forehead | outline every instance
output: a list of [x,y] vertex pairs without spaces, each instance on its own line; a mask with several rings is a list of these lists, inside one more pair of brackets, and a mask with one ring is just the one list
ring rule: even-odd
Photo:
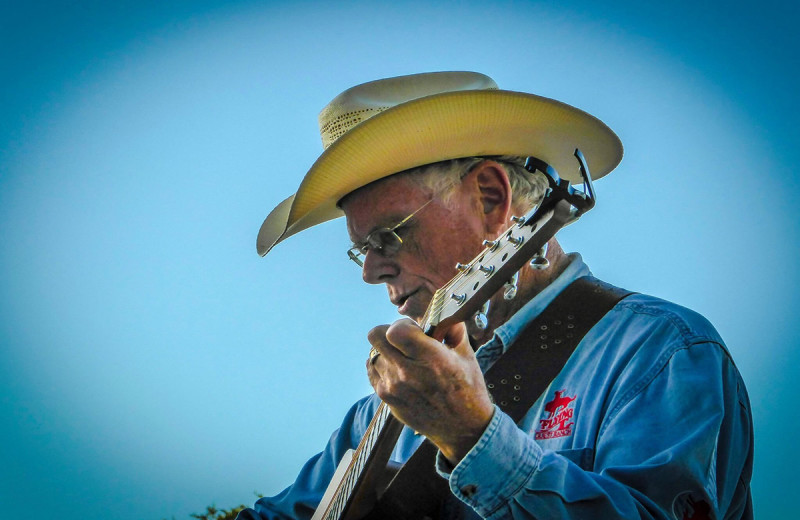
[[353,239],[358,239],[365,236],[376,227],[392,225],[412,212],[427,201],[430,197],[426,190],[408,176],[400,174],[391,176],[363,187],[348,195],[343,199],[341,206],[346,216],[348,232]]

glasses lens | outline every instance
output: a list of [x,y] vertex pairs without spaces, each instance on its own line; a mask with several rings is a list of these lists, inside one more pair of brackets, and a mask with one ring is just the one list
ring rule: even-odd
[[386,228],[382,228],[372,233],[368,238],[368,242],[369,248],[374,250],[385,256],[390,256],[396,254],[402,245],[402,241],[395,231]]
[[403,242],[397,231],[408,225],[408,221],[416,214],[433,201],[435,199],[432,198],[411,214],[405,218],[398,224],[392,228],[381,228],[374,231],[367,236],[362,246],[355,246],[348,250],[348,257],[360,267],[364,265],[363,260],[369,250],[374,250],[375,252],[387,257],[396,254],[400,249],[403,244]]

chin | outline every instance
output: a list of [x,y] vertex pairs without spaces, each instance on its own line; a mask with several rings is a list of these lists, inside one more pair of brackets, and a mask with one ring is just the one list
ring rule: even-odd
[[427,311],[430,302],[430,298],[419,298],[413,297],[413,305],[406,310],[405,315],[412,319],[418,323],[422,322]]
[[419,308],[415,304],[406,309],[401,310],[403,311],[398,310],[399,314],[409,318],[420,324],[422,323],[427,308]]

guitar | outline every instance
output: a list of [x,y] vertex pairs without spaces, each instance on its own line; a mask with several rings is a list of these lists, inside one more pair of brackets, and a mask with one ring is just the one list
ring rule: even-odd
[[[458,274],[434,294],[420,326],[427,335],[432,336],[438,327],[447,327],[473,317],[478,327],[485,328],[489,298],[505,286],[504,297],[511,300],[516,292],[517,273],[529,260],[533,268],[547,268],[546,244],[560,229],[573,222],[595,205],[595,197],[591,177],[585,159],[577,148],[575,154],[583,181],[583,190],[576,190],[549,165],[533,157],[526,159],[525,168],[532,173],[538,170],[547,176],[549,188],[540,204],[523,217],[513,217],[514,224],[495,240],[484,242],[485,249],[469,263],[457,265]],[[311,520],[357,520],[366,516],[379,498],[390,455],[403,427],[402,423],[391,415],[388,405],[381,402],[357,448],[346,452],[339,464]]]

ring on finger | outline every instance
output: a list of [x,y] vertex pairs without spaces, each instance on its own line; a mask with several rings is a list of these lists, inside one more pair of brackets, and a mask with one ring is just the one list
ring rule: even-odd
[[373,347],[372,347],[369,352],[369,362],[372,366],[377,360],[377,359],[380,355],[380,353],[377,348]]

